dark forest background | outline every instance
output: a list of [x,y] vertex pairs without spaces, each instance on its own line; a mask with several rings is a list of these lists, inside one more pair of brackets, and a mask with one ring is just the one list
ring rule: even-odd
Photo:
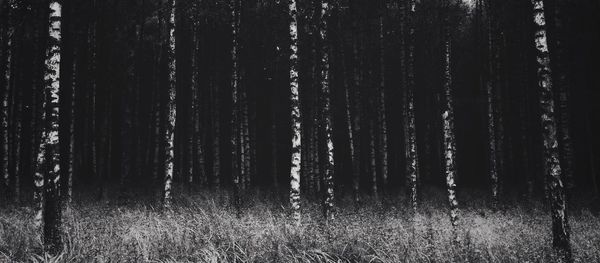
[[[140,0],[136,1],[65,1],[63,9],[63,36],[61,70],[61,141],[74,140],[74,187],[77,193],[88,193],[103,184],[108,188],[137,192],[149,188],[164,164],[152,156],[155,147],[165,147],[155,139],[163,124],[165,101],[167,97],[166,25],[164,21],[168,14],[168,5],[164,1]],[[444,185],[441,151],[442,33],[443,15],[450,14],[453,34],[452,70],[455,107],[459,188],[488,188],[486,97],[482,82],[486,61],[486,15],[478,1],[448,4],[443,1],[424,0],[417,3],[416,16],[415,69],[416,77],[415,106],[421,183],[429,185]],[[200,141],[203,148],[204,170],[194,169],[195,180],[209,186],[215,183],[214,176],[218,175],[226,187],[231,181],[229,141],[231,110],[231,32],[229,3],[221,1],[190,1],[180,1],[176,16],[177,62],[177,111],[175,180],[182,184],[190,165],[198,166],[200,157],[186,153],[190,140]],[[335,160],[335,187],[339,197],[351,190],[350,161],[345,124],[344,78],[350,83],[353,64],[359,63],[361,77],[360,90],[364,117],[360,125],[368,128],[368,120],[376,118],[376,98],[380,77],[379,18],[383,17],[384,43],[385,108],[388,126],[389,184],[379,188],[394,192],[405,183],[400,55],[400,3],[393,1],[335,1],[330,21],[331,80]],[[288,74],[288,18],[285,3],[277,1],[242,1],[240,31],[240,52],[241,86],[247,93],[250,135],[255,158],[251,181],[253,186],[271,191],[276,180],[284,193],[288,180],[290,145],[290,130]],[[541,194],[543,177],[538,98],[530,4],[526,1],[498,1],[493,4],[494,32],[498,45],[497,74],[504,125],[504,160],[500,181],[503,192],[525,194],[528,178],[534,178],[536,192]],[[598,1],[554,1],[547,1],[548,24],[552,24],[553,9],[559,3],[564,16],[562,41],[566,59],[564,68],[569,84],[569,116],[574,148],[574,192],[597,197],[598,131],[595,124],[598,119],[598,33]],[[14,26],[13,62],[8,93],[10,149],[9,168],[12,179],[17,168],[24,194],[32,191],[33,157],[40,131],[40,105],[46,30],[45,1],[3,1],[1,21],[4,47],[7,24]],[[317,105],[319,85],[317,69],[316,1],[299,1],[300,94],[305,136],[319,136],[311,132],[318,123]],[[369,128],[361,130],[361,169],[365,186],[369,185]],[[97,143],[96,171],[92,171],[92,143]],[[69,143],[61,143],[61,156],[69,156]],[[359,43],[357,59],[352,57],[353,40]],[[14,15],[7,21],[7,3],[12,3]],[[94,48],[96,53],[95,71],[90,60]],[[214,141],[219,141],[220,154],[215,156]],[[200,133],[194,133],[194,122],[200,122]],[[219,171],[214,171],[215,157],[220,159]],[[15,156],[17,140],[21,140],[19,156]],[[62,166],[68,167],[69,158],[61,158]],[[62,179],[68,178],[68,169],[62,169]],[[192,112],[192,103],[199,105],[199,112]],[[93,24],[98,27],[95,35],[91,34]],[[72,138],[69,129],[71,121],[74,125]],[[326,151],[321,139],[320,151]],[[531,154],[524,159],[524,150]]]

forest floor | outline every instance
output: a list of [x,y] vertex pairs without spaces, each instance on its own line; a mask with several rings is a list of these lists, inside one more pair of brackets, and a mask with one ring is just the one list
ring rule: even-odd
[[[239,219],[226,194],[206,191],[191,197],[179,197],[173,212],[163,212],[145,204],[134,204],[123,206],[94,202],[77,203],[64,211],[64,248],[60,255],[52,257],[42,255],[37,233],[32,223],[32,209],[24,207],[1,208],[0,217],[0,262],[556,262],[557,258],[551,249],[550,216],[540,203],[509,205],[497,212],[485,208],[484,201],[462,196],[459,234],[461,243],[453,244],[446,199],[443,191],[431,191],[419,207],[419,213],[414,217],[402,198],[387,201],[387,206],[371,200],[364,200],[360,208],[356,210],[350,200],[344,200],[337,210],[336,219],[328,224],[323,224],[320,207],[310,202],[304,202],[302,225],[296,228],[289,224],[287,213],[282,205],[256,197],[244,198],[244,207]],[[571,213],[572,242],[575,262],[600,262],[600,219],[584,208]]]

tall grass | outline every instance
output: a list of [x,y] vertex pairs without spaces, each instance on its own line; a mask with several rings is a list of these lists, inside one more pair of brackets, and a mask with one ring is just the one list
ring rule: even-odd
[[[453,235],[447,213],[446,199],[441,192],[428,193],[417,214],[412,216],[403,199],[392,199],[383,204],[379,201],[367,200],[357,210],[348,199],[340,201],[335,220],[326,224],[322,220],[320,207],[311,202],[304,202],[302,224],[299,228],[290,225],[286,211],[280,204],[255,197],[244,198],[245,205],[239,219],[237,213],[230,205],[226,193],[204,191],[189,197],[179,197],[175,208],[169,212],[161,211],[149,205],[137,204],[122,206],[89,202],[74,205],[64,211],[64,248],[58,256],[43,255],[38,234],[32,224],[32,211],[28,208],[4,208],[0,214],[0,262],[558,262],[551,248],[550,219],[548,213],[537,204],[514,206],[493,213],[476,199],[463,200],[458,231],[460,243],[456,244],[451,241]],[[572,243],[576,262],[600,262],[600,219],[583,209],[571,217]]]

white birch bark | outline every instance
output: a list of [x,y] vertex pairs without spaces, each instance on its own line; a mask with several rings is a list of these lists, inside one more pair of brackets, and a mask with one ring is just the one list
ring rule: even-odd
[[169,74],[168,78],[169,82],[169,96],[167,102],[167,106],[168,114],[166,131],[165,135],[166,147],[166,171],[164,183],[164,198],[163,203],[164,207],[168,209],[171,207],[172,197],[173,166],[174,162],[174,134],[176,122],[176,105],[175,101],[176,95],[176,63],[175,50],[176,46],[175,31],[176,27],[175,22],[176,4],[176,0],[170,0],[170,15],[168,25],[169,29],[168,52],[168,62]]
[[456,171],[455,167],[456,159],[456,145],[454,133],[454,114],[452,92],[451,58],[451,35],[449,22],[449,18],[447,16],[444,20],[444,49],[444,93],[446,102],[445,103],[442,115],[443,127],[445,169],[446,181],[446,185],[448,193],[448,197],[450,208],[450,217],[454,235],[454,241],[459,241],[456,229],[458,225],[458,203],[456,195],[456,181],[455,183]]
[[49,36],[45,64],[46,68],[43,107],[45,114],[44,119],[47,129],[43,131],[37,162],[36,173],[36,187],[44,187],[43,196],[43,206],[38,204],[37,208],[44,207],[36,212],[36,224],[41,225],[40,222],[43,221],[43,241],[45,250],[52,254],[57,252],[61,247],[61,237],[60,233],[61,217],[61,211],[59,191],[60,185],[59,138],[58,134],[59,128],[59,112],[60,66],[61,52],[60,48],[61,40],[61,4],[57,1],[51,1],[49,5],[50,9],[49,22]]
[[301,148],[301,119],[299,95],[298,76],[298,36],[296,0],[289,0],[288,5],[288,10],[290,18],[289,30],[290,38],[290,78],[291,103],[292,131],[292,153],[290,177],[290,201],[292,213],[292,219],[296,225],[300,225],[300,219],[301,215],[300,210],[300,182]]
[[378,119],[380,135],[379,138],[379,158],[381,161],[381,169],[380,171],[382,182],[383,189],[387,186],[388,172],[388,155],[387,122],[385,100],[385,49],[384,45],[385,41],[385,37],[383,15],[380,18],[380,27],[379,37],[380,53],[380,80],[378,108],[379,110]]
[[565,189],[562,178],[562,171],[560,162],[557,135],[557,126],[555,118],[555,104],[553,95],[550,56],[547,38],[545,13],[543,0],[532,0],[533,10],[533,18],[535,25],[535,45],[537,52],[537,76],[540,93],[541,119],[543,132],[544,159],[546,170],[545,174],[549,197],[552,219],[552,223],[553,245],[567,260],[571,258],[570,235],[570,230],[567,215],[567,204],[565,194]]
[[5,61],[4,76],[4,86],[2,91],[0,91],[2,96],[1,100],[2,102],[0,120],[2,136],[1,140],[2,142],[2,154],[1,173],[4,185],[0,189],[6,189],[7,193],[9,189],[9,129],[8,125],[9,109],[9,94],[11,79],[12,59],[13,61],[12,53],[14,29],[11,19],[12,15],[12,8],[8,2],[7,18],[6,19],[8,28],[6,34],[7,40],[6,51],[4,55]]
[[325,170],[323,174],[323,183],[325,188],[324,207],[323,211],[326,219],[333,219],[334,195],[333,183],[334,153],[334,147],[332,139],[332,115],[330,103],[330,80],[329,61],[328,26],[327,21],[330,12],[328,2],[327,0],[322,0],[320,11],[320,23],[321,57],[321,90],[323,109],[324,126],[327,148],[327,161],[325,164]]
[[414,70],[415,29],[414,21],[416,18],[416,2],[412,0],[409,3],[409,18],[408,47],[406,77],[407,86],[406,99],[407,106],[406,107],[406,116],[407,126],[406,130],[408,139],[406,140],[408,144],[407,146],[408,157],[407,161],[409,181],[411,189],[410,193],[411,205],[414,212],[416,212],[418,203],[418,158],[415,115],[414,98],[415,83]]

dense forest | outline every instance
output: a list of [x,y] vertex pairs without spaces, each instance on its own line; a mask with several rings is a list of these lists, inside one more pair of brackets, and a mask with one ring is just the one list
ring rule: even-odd
[[[316,208],[324,225],[339,225],[346,210],[360,214],[364,206],[376,206],[385,211],[397,206],[416,219],[434,193],[445,196],[439,209],[446,214],[452,236],[448,247],[464,243],[461,209],[476,204],[486,213],[501,213],[521,205],[542,206],[551,243],[561,262],[594,260],[573,254],[570,216],[591,210],[595,222],[600,211],[599,140],[598,117],[600,97],[598,71],[600,36],[600,2],[593,0],[231,0],[221,1],[199,0],[0,0],[0,216],[24,211],[40,242],[42,251],[54,256],[68,246],[64,220],[77,207],[100,203],[119,208],[139,204],[156,207],[160,213],[174,213],[191,195],[227,195],[227,202],[220,204],[242,218],[256,198],[284,207],[285,221],[291,229],[305,226]],[[8,240],[9,218],[0,220],[0,254],[12,255]],[[599,261],[598,243],[591,247]]]

